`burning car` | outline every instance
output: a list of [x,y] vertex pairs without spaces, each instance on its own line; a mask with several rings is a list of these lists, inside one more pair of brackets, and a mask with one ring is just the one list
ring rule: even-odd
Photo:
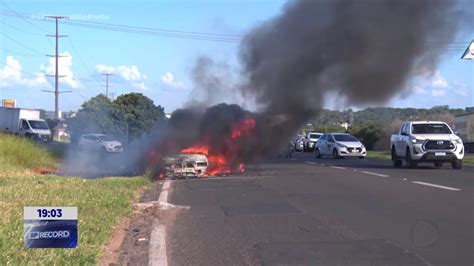
[[163,174],[169,177],[180,178],[185,178],[200,177],[206,175],[207,172],[208,162],[207,156],[202,154],[180,154],[172,156],[163,158],[163,162],[164,166],[163,170]]

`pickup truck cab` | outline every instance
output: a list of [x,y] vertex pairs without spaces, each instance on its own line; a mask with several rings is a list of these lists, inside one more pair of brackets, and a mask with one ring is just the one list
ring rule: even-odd
[[318,141],[319,138],[323,135],[322,133],[314,132],[309,132],[304,139],[303,144],[303,151],[305,152],[312,151],[310,152],[314,151],[315,146]]
[[430,162],[434,163],[435,167],[441,167],[443,163],[448,162],[452,164],[452,168],[457,169],[461,169],[464,156],[464,147],[462,141],[446,123],[437,121],[410,121],[402,124],[399,133],[391,136],[391,151],[393,167],[402,167],[402,160],[405,160],[408,166],[412,168],[416,167],[419,162]]

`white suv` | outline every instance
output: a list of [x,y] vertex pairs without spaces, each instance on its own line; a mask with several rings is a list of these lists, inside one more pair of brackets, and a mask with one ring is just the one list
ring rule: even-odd
[[419,162],[433,162],[436,167],[441,167],[444,162],[451,162],[453,169],[461,169],[464,155],[464,148],[462,140],[458,137],[446,123],[437,121],[410,121],[402,124],[399,134],[392,135],[391,140],[391,150],[393,165],[395,167],[402,167],[402,160],[405,160],[409,167],[416,167]]
[[115,140],[109,136],[102,134],[85,134],[80,137],[78,144],[79,148],[86,150],[91,150],[100,151],[108,153],[119,153],[123,151],[122,145],[119,141]]

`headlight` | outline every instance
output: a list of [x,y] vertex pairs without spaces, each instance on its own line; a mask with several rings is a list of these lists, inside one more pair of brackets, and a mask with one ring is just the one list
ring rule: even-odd
[[421,144],[425,141],[423,140],[418,139],[414,138],[411,138],[411,142],[415,144]]
[[363,145],[362,144],[360,148],[362,149],[366,149],[367,148]]
[[457,139],[456,139],[453,141],[457,144],[463,144],[463,141],[459,138]]

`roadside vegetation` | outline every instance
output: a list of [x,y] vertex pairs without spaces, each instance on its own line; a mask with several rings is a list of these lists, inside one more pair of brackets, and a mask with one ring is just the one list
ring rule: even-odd
[[[391,160],[391,156],[389,151],[370,151],[367,153],[367,157],[370,158],[375,158],[380,159]],[[474,154],[466,154],[463,160],[463,164],[465,165],[469,165],[474,166]]]
[[[149,179],[145,177],[114,177],[98,179],[85,179],[74,177],[65,177],[50,175],[40,175],[38,169],[55,169],[58,165],[58,158],[47,150],[24,139],[0,134],[0,202],[2,213],[0,217],[0,265],[82,265],[97,264],[104,246],[111,237],[114,227],[122,217],[130,216],[132,212],[131,204],[150,183]],[[79,225],[79,240],[77,249],[24,249],[23,244],[23,210],[24,206],[71,206],[78,207]]]
[[[387,107],[367,108],[362,110],[354,111],[350,109],[342,111],[332,110],[322,110],[320,114],[315,118],[311,120],[303,130],[306,132],[313,131],[325,133],[342,132],[346,132],[354,135],[364,143],[368,150],[384,151],[389,149],[391,135],[398,132],[403,121],[414,120],[434,120],[446,122],[453,127],[455,123],[455,115],[467,112],[474,111],[474,107],[469,107],[465,109],[452,109],[447,106],[435,106],[429,109],[405,108],[391,108]],[[344,123],[348,128],[343,127]]]
[[50,153],[44,148],[31,142],[25,138],[22,138],[14,135],[0,134],[0,177],[30,175],[48,170],[53,170],[57,168],[57,161],[54,155]]

